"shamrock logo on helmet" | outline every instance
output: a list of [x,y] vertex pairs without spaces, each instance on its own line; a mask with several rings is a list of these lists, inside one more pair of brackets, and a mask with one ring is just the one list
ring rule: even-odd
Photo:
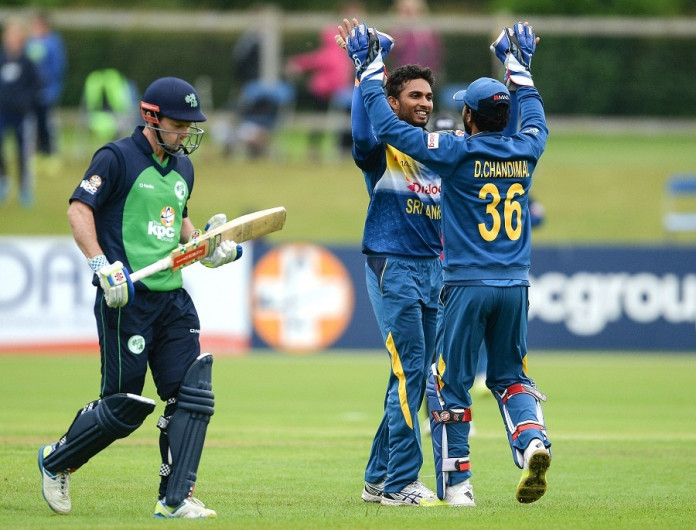
[[192,108],[194,108],[198,106],[198,102],[195,93],[189,93],[185,98],[185,102],[189,104]]

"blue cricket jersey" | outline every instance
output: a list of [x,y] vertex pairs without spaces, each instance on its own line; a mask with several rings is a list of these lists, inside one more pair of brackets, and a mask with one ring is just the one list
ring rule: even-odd
[[381,140],[408,154],[438,174],[442,180],[442,233],[444,244],[444,280],[447,284],[483,280],[509,280],[527,282],[530,264],[531,244],[531,223],[528,205],[533,172],[545,148],[548,133],[541,97],[534,87],[519,87],[516,93],[521,112],[520,131],[507,137],[500,132],[487,132],[468,137],[449,134],[430,133],[399,120],[388,105],[379,81],[366,81],[361,87],[367,112],[376,134]]
[[[362,250],[364,254],[375,256],[396,256],[410,258],[438,258],[442,252],[441,233],[441,212],[440,205],[441,183],[438,175],[389,143],[381,141],[376,137],[364,111],[359,86],[355,91],[351,117],[354,140],[353,156],[356,164],[363,172],[370,199],[363,233]],[[389,112],[397,119],[390,107]]]

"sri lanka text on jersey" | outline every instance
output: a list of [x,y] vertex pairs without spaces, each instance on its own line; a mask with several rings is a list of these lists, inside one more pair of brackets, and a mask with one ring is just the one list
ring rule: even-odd
[[429,218],[437,220],[441,219],[441,212],[440,205],[430,204],[425,204],[421,201],[417,199],[408,199],[406,202],[406,214],[425,215]]
[[526,178],[530,177],[528,166],[528,162],[523,160],[512,161],[476,160],[474,166],[474,178]]

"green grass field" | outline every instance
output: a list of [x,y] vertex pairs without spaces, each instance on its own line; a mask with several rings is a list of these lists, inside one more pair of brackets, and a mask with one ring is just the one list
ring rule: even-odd
[[[547,495],[533,505],[518,505],[513,496],[520,472],[513,464],[494,398],[475,398],[473,410],[476,433],[471,440],[476,508],[389,508],[364,503],[360,498],[364,465],[379,418],[388,365],[382,354],[340,352],[303,358],[256,351],[256,355],[216,359],[213,374],[216,408],[209,430],[195,494],[219,512],[217,520],[192,523],[209,528],[556,528],[693,528],[696,512],[694,469],[696,465],[696,416],[691,389],[696,376],[696,359],[689,355],[531,353],[530,370],[540,389],[549,396],[544,412],[554,452]],[[159,456],[155,423],[162,406],[129,438],[114,443],[71,477],[73,512],[67,516],[54,515],[42,501],[36,455],[38,445],[55,440],[65,431],[76,411],[97,394],[99,365],[95,357],[26,356],[0,357],[0,473],[4,490],[0,500],[0,528],[160,528],[167,523],[151,520],[158,481]],[[434,488],[433,469],[429,437],[424,439],[423,481]],[[144,395],[156,397],[149,381]]]
[[[199,473],[197,495],[220,514],[216,521],[196,522],[209,528],[510,528],[693,528],[695,519],[696,411],[690,389],[696,377],[695,356],[639,353],[531,352],[530,371],[549,400],[544,409],[554,452],[548,494],[538,503],[522,507],[513,498],[520,471],[514,466],[494,399],[478,399],[473,406],[476,434],[471,443],[477,509],[389,509],[361,502],[362,472],[379,419],[389,365],[379,352],[335,352],[309,357],[293,357],[264,351],[239,358],[217,358],[214,369],[216,407]],[[99,358],[0,355],[0,465],[3,489],[0,499],[0,528],[149,528],[169,524],[151,521],[158,480],[159,457],[155,424],[161,406],[136,433],[98,455],[72,478],[73,514],[59,517],[49,510],[41,497],[36,458],[37,447],[61,436],[80,407],[98,396]],[[654,244],[666,241],[661,228],[660,201],[663,183],[671,173],[696,170],[693,132],[649,133],[638,131],[606,135],[600,118],[594,132],[551,131],[548,147],[536,174],[534,193],[547,209],[547,222],[533,234],[536,243]],[[198,173],[189,213],[199,227],[211,215],[223,210],[229,217],[282,204],[289,210],[285,230],[268,238],[272,241],[305,241],[358,245],[368,200],[361,174],[349,159],[309,162],[304,158],[305,138],[290,131],[277,141],[282,158],[272,162],[246,162],[221,156],[219,146],[207,141],[193,158]],[[38,171],[36,204],[23,210],[12,198],[0,208],[2,234],[68,234],[67,199],[86,169],[93,148],[75,144],[68,130],[63,158],[52,171]],[[431,449],[425,439],[424,481],[433,488]],[[144,395],[156,397],[150,382]]]

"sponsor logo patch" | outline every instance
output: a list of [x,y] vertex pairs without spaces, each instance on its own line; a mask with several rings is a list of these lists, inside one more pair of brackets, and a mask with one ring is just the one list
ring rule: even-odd
[[174,227],[173,227],[176,219],[175,214],[175,209],[170,206],[166,206],[160,211],[159,222],[152,220],[148,222],[148,235],[153,235],[157,237],[157,239],[170,242],[174,242],[176,234]]
[[429,133],[427,139],[427,145],[428,149],[438,149],[439,147],[439,134],[437,133]]
[[175,219],[175,210],[170,206],[166,206],[168,207],[163,208],[160,215],[160,220],[163,226],[168,227],[173,226]]
[[80,187],[90,194],[94,195],[102,184],[102,178],[98,175],[93,175],[88,179],[83,179],[80,184]]

